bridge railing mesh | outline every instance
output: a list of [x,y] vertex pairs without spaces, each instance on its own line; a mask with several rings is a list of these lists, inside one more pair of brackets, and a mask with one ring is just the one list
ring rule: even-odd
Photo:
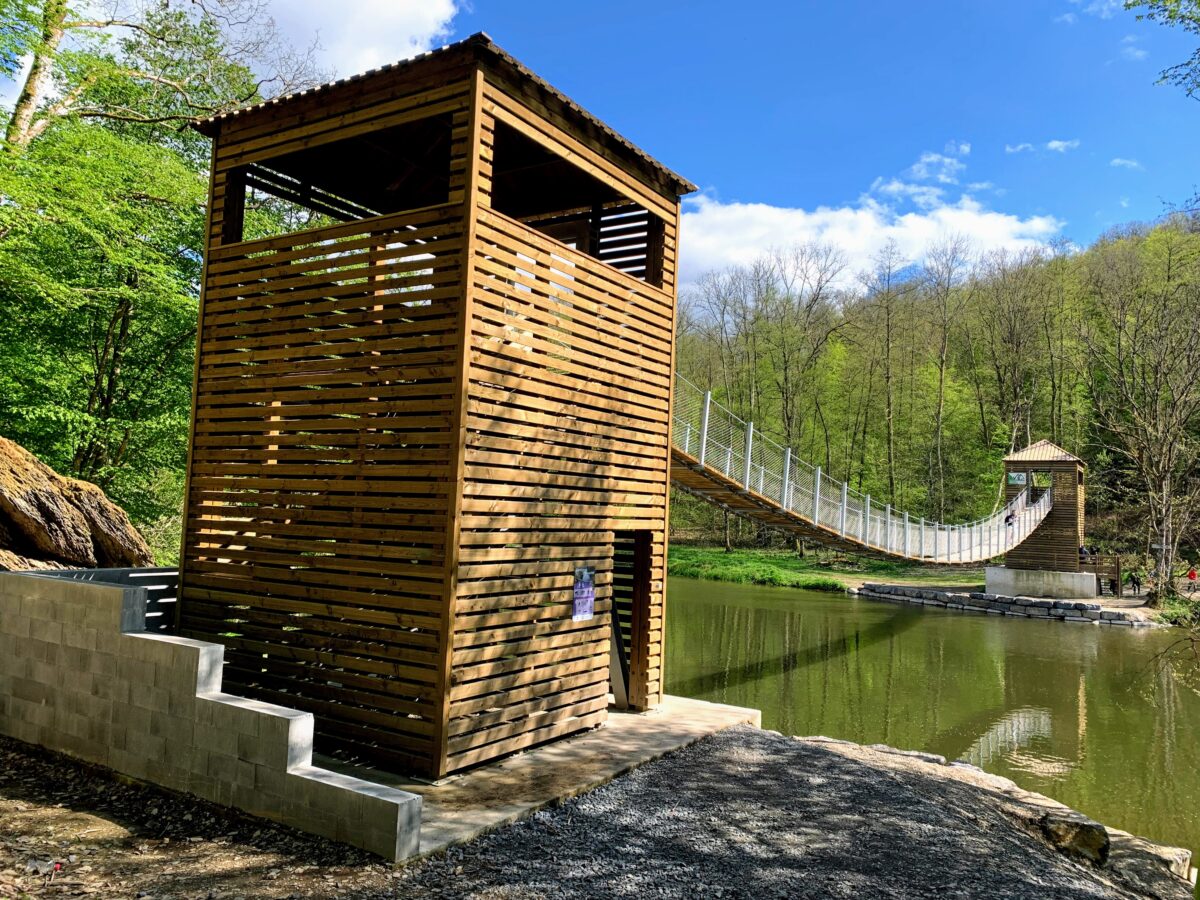
[[937,563],[956,564],[979,562],[998,557],[1022,542],[1044,518],[1053,504],[1053,491],[1045,490],[1033,501],[1028,488],[994,514],[965,524],[948,524],[916,518],[903,511],[897,511],[835,479],[760,432],[677,373],[673,398],[672,435],[673,445],[695,460],[695,467],[720,474],[743,493],[854,544],[893,555]]

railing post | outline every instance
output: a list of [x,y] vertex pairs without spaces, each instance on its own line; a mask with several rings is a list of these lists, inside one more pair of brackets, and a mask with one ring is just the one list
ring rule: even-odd
[[812,514],[812,520],[814,524],[819,524],[819,518],[820,489],[821,481],[821,467],[817,466],[814,471],[813,507]]
[[846,534],[846,525],[848,505],[848,484],[843,482],[841,495],[840,524],[840,535],[844,538]]
[[884,530],[884,549],[891,553],[892,545],[892,536],[891,503],[885,505]]
[[933,544],[932,553],[932,558],[934,562],[938,562],[938,551],[940,526],[938,523],[934,523],[932,533]]
[[[732,446],[727,447],[726,460],[723,473],[726,477],[732,477],[731,466],[732,468]],[[732,440],[730,442],[732,445]]]
[[870,528],[869,522],[870,516],[871,497],[868,493],[865,497],[863,508],[862,529],[861,541],[864,545],[869,546]]
[[691,423],[686,423],[685,428],[684,445],[683,449],[684,453],[690,453],[690,441],[692,429]]
[[918,558],[923,559],[925,555],[925,520],[922,516],[919,521],[918,542]]
[[712,396],[711,391],[705,392],[702,411],[700,441],[698,455],[698,460],[701,467],[705,465]]
[[744,460],[743,485],[748,492],[751,488],[751,481],[753,438],[753,433],[754,427],[752,422],[746,422],[745,454]]
[[785,448],[783,472],[781,505],[785,511],[790,511],[791,505],[790,489],[791,487],[791,461],[792,451],[790,447]]
[[903,540],[903,554],[906,558],[910,556],[910,535],[909,514],[906,509],[903,516],[903,529],[904,533]]

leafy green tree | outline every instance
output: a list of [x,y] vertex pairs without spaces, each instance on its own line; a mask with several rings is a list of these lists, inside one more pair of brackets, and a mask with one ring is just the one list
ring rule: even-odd
[[[0,44],[0,59],[28,59],[28,66],[4,133],[9,150],[23,149],[59,119],[74,118],[144,126],[176,126],[257,99],[265,93],[294,90],[314,80],[311,52],[297,53],[279,37],[262,0],[155,0],[145,3],[123,0],[100,5],[104,14],[95,15],[96,5],[70,0],[0,0],[9,6],[16,25]],[[166,139],[162,129],[149,131],[152,138]]]
[[[307,52],[299,54],[280,41],[259,0],[114,0],[102,4],[71,0],[0,0],[0,71],[18,78],[20,92],[2,127],[6,152],[0,152],[0,432],[21,442],[59,470],[100,484],[166,547],[176,544],[186,451],[208,163],[207,141],[185,126],[201,117],[316,80]],[[280,214],[269,204],[254,209],[255,221]]]
[[[1160,23],[1167,26],[1180,28],[1200,39],[1200,0],[1126,0],[1125,9],[1139,10],[1139,18]],[[1161,81],[1183,88],[1189,97],[1200,100],[1200,46],[1187,60],[1165,69],[1161,74]]]
[[104,129],[73,122],[46,134],[21,155],[0,156],[0,310],[0,427],[7,435],[31,448],[54,467],[107,488],[141,520],[166,512],[149,494],[163,471],[181,471],[185,449],[200,259],[197,253],[204,220],[205,179],[177,153],[154,144],[134,141]]

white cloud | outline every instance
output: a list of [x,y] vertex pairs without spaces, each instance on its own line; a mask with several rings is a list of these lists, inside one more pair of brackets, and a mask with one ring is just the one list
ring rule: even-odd
[[1083,12],[1104,19],[1112,18],[1118,12],[1124,8],[1124,0],[1069,0],[1074,4],[1081,7]]
[[1067,12],[1054,18],[1053,22],[1062,24],[1073,25],[1079,20],[1076,14],[1071,12]]
[[284,36],[299,46],[309,46],[316,37],[321,43],[320,63],[341,76],[352,75],[426,51],[445,42],[451,33],[450,26],[459,8],[456,0],[340,0],[336,4],[324,0],[271,0],[270,11]]
[[1031,151],[1035,149],[1031,143],[1023,142],[1014,145],[1006,144],[1005,147],[1005,152],[1008,154],[1013,154]]
[[990,181],[981,181],[968,183],[966,187],[968,192],[979,192],[993,190],[995,187],[994,183]]
[[1065,153],[1070,150],[1074,150],[1080,146],[1080,142],[1078,139],[1064,140],[1056,140],[1048,140],[1045,146],[1047,150],[1060,153]]
[[964,234],[980,251],[1000,248],[1017,249],[1043,245],[1059,233],[1065,223],[1051,216],[1033,216],[1025,218],[988,209],[971,197],[920,211],[903,212],[865,197],[857,206],[821,207],[811,210],[756,203],[722,202],[709,194],[685,200],[681,241],[681,282],[693,283],[706,271],[749,262],[770,249],[814,240],[838,246],[848,257],[848,273],[868,268],[872,256],[892,239],[905,257],[919,261],[930,244],[948,234]]
[[1135,170],[1140,170],[1144,168],[1141,163],[1135,159],[1123,158],[1117,157],[1110,160],[1110,166],[1120,168],[1125,168]]
[[1122,39],[1120,53],[1123,58],[1130,61],[1140,61],[1145,59],[1148,55],[1147,51],[1137,46],[1139,39],[1137,35],[1128,35]]
[[1121,197],[1119,203],[1122,208],[1128,208],[1130,205],[1130,201],[1128,197]]
[[897,199],[908,199],[921,208],[931,208],[941,205],[944,201],[944,193],[943,189],[931,185],[906,182],[897,178],[887,179],[881,177],[875,179],[871,186],[870,193],[877,194]]
[[957,184],[957,176],[966,168],[965,164],[956,158],[933,152],[924,152],[907,172],[910,177],[920,180],[935,180],[944,184]]
[[972,147],[971,143],[964,141],[957,141],[952,139],[945,144],[944,152],[949,155],[954,156],[966,156],[970,154]]

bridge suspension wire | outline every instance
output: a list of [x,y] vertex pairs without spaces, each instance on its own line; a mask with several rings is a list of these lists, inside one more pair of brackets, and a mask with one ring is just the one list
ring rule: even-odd
[[[772,525],[779,527],[780,517],[800,530],[816,530],[823,539],[861,549],[929,563],[954,564],[979,563],[1002,555],[1027,539],[1053,507],[1053,490],[1045,489],[1031,502],[1031,484],[995,514],[968,523],[950,524],[915,518],[854,489],[800,458],[791,448],[782,446],[714,400],[712,396],[676,372],[672,405],[672,443],[674,460],[705,476],[711,487],[701,495],[713,502],[722,503],[722,496],[748,498],[772,516]],[[733,511],[744,515],[745,503],[729,504]]]

